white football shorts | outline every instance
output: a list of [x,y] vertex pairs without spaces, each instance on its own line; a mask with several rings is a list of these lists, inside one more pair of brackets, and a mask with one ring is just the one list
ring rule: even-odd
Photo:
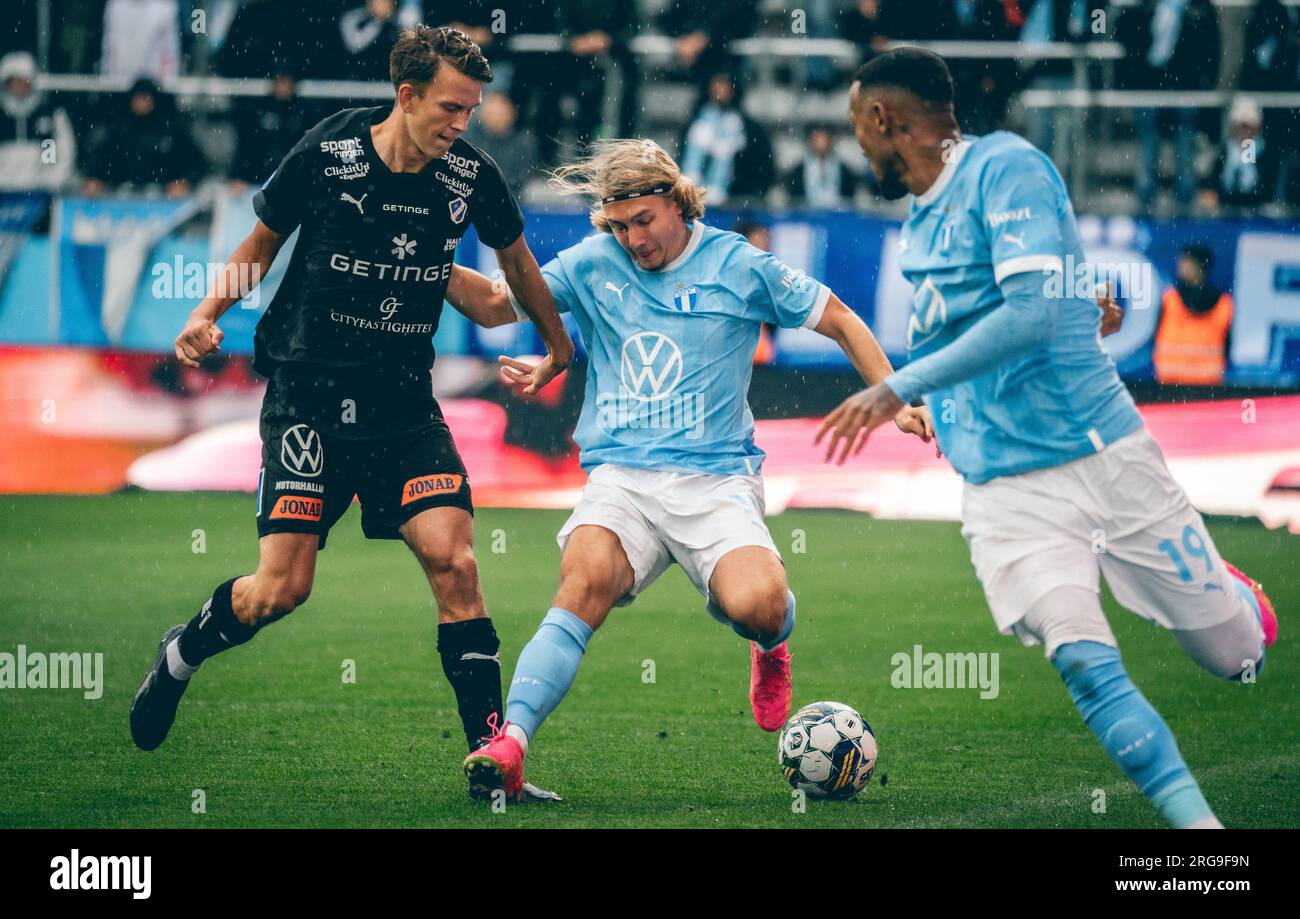
[[[1053,467],[964,486],[962,505],[962,530],[997,627],[1004,634],[1015,632],[1025,645],[1040,643],[1031,630],[1015,628],[1033,606],[1058,587],[1079,587],[1099,594],[1099,576],[1104,576],[1117,601],[1132,612],[1169,630],[1198,630],[1216,626],[1241,614],[1245,605],[1202,520],[1168,470],[1158,444],[1144,428],[1108,445],[1096,454]],[[1100,606],[1079,611],[1078,638],[1098,639]]]
[[733,549],[758,545],[780,556],[765,523],[765,492],[760,475],[724,475],[650,470],[605,463],[592,470],[577,506],[556,537],[562,553],[570,535],[580,525],[598,525],[617,534],[635,574],[632,591],[616,605],[627,605],[676,561],[696,587],[708,599],[708,584],[719,560]]

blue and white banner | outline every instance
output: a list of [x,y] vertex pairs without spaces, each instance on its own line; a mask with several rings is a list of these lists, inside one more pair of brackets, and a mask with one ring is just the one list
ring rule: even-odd
[[0,291],[2,291],[8,274],[8,270],[23,243],[37,223],[47,212],[51,199],[49,194],[42,192],[0,192]]
[[[1089,264],[1071,267],[1067,281],[1082,290],[1108,280],[1128,313],[1122,331],[1104,340],[1125,379],[1136,381],[1153,377],[1151,354],[1162,293],[1171,284],[1180,248],[1195,242],[1209,247],[1214,254],[1209,280],[1234,296],[1236,308],[1232,329],[1227,382],[1244,385],[1300,386],[1300,232],[1293,222],[1255,219],[1153,221],[1085,216],[1078,220]],[[768,224],[773,253],[790,265],[824,282],[868,323],[895,365],[905,361],[907,331],[913,308],[913,291],[897,267],[899,221],[839,212],[796,212],[769,215],[746,212],[744,218]],[[540,263],[594,232],[584,214],[530,213],[527,228],[530,246]],[[846,368],[849,362],[834,343],[808,329],[777,331],[777,365]],[[491,358],[505,350],[535,351],[541,346],[529,329],[512,326],[491,330],[470,329],[468,349]],[[495,255],[489,248],[461,246],[467,263],[490,275],[497,270]],[[711,210],[706,218],[713,227],[732,227],[740,214]]]
[[[175,229],[201,206],[197,201],[123,201],[66,199],[54,214],[53,272],[31,270],[32,252],[42,252],[43,239],[29,236],[12,271],[12,282],[0,291],[0,341],[32,341],[32,321],[5,323],[5,313],[38,310],[49,317],[49,343],[113,346],[167,353],[186,316],[206,291],[209,278],[248,231],[254,220],[248,198],[216,197],[210,238],[181,235]],[[1104,342],[1127,380],[1141,380],[1152,376],[1151,353],[1162,292],[1171,284],[1179,250],[1192,242],[1208,246],[1214,254],[1210,281],[1233,294],[1236,304],[1227,381],[1243,385],[1300,385],[1300,232],[1292,222],[1256,219],[1154,221],[1084,216],[1079,219],[1088,265],[1068,266],[1066,283],[1088,286],[1100,278],[1113,284],[1128,312],[1123,330]],[[897,269],[898,221],[851,213],[795,212],[769,214],[746,212],[745,217],[768,225],[773,252],[788,264],[824,282],[867,321],[894,362],[904,360],[913,293]],[[493,360],[500,353],[536,353],[541,345],[530,325],[477,329],[448,307],[434,342],[440,354],[476,354]],[[527,214],[528,243],[540,263],[594,232],[584,212],[539,210]],[[259,289],[225,317],[226,353],[251,353],[252,332],[288,261],[288,245]],[[848,364],[836,346],[814,332],[782,329],[775,338],[778,365],[841,368]],[[494,251],[478,243],[471,227],[457,259],[491,276],[500,276]],[[740,214],[711,210],[706,218],[713,226],[732,227]],[[673,305],[684,312],[698,309],[697,297],[685,289]]]
[[[51,299],[56,309],[51,321],[61,343],[126,347],[125,335],[132,312],[149,309],[151,283],[145,264],[160,243],[202,207],[200,199],[138,200],[63,198],[56,206],[54,222],[57,296]],[[171,339],[148,343],[158,350],[170,351]]]

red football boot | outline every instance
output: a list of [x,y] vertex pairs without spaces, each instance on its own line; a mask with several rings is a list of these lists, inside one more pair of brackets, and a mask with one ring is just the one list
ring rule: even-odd
[[464,768],[470,787],[470,795],[475,798],[490,798],[493,791],[503,788],[509,801],[521,800],[524,783],[524,751],[518,741],[504,731],[509,722],[498,725],[499,718],[494,712],[487,721],[492,733],[486,744],[468,755],[464,762]]
[[791,655],[785,642],[770,652],[763,653],[756,643],[751,642],[751,675],[750,700],[756,722],[765,731],[774,732],[782,729],[788,717],[792,698]]
[[1265,647],[1270,646],[1276,641],[1278,633],[1278,620],[1273,605],[1263,589],[1261,583],[1255,581],[1231,564],[1225,561],[1225,565],[1231,574],[1246,585],[1252,591],[1260,609]]

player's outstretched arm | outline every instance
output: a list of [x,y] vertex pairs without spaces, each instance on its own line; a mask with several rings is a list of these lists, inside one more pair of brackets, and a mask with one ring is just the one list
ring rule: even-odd
[[850,397],[826,419],[814,442],[819,442],[828,433],[832,434],[826,459],[831,460],[839,448],[838,462],[842,463],[850,454],[860,453],[872,431],[893,417],[901,408],[925,394],[944,389],[989,372],[1048,343],[1054,335],[1059,301],[1044,294],[1040,274],[1029,272],[1007,276],[1001,284],[1005,302],[984,316],[954,341],[932,353],[912,361],[884,381]]
[[516,241],[506,248],[497,250],[498,261],[506,283],[522,309],[536,326],[548,352],[542,363],[533,368],[525,392],[530,394],[539,390],[572,363],[574,346],[561,320],[551,292],[523,235]]
[[[893,373],[893,368],[874,335],[864,321],[832,293],[822,316],[814,330],[836,342],[869,387],[879,384]],[[895,424],[904,432],[914,434],[927,443],[933,438],[933,427],[928,408],[905,405],[894,416]]]
[[219,350],[224,334],[215,324],[229,308],[249,294],[266,274],[287,237],[274,231],[258,219],[252,232],[237,246],[205,297],[193,311],[174,343],[175,355],[186,366],[197,367],[204,356]]
[[507,288],[503,280],[493,280],[475,270],[456,264],[453,268],[445,296],[446,300],[459,312],[472,322],[484,328],[490,328],[522,320],[510,302]]

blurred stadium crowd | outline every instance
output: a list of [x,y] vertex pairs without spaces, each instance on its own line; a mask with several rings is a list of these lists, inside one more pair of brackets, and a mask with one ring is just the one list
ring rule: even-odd
[[640,135],[658,139],[710,190],[713,203],[841,209],[871,203],[869,182],[842,113],[847,77],[859,62],[896,42],[930,42],[951,61],[957,79],[959,119],[970,134],[1011,127],[1053,155],[1081,207],[1096,213],[1221,214],[1294,214],[1300,201],[1300,6],[1280,0],[748,0],[523,0],[205,0],[8,0],[0,43],[0,189],[186,195],[202,182],[261,184],[281,157],[316,120],[343,105],[387,102],[387,53],[403,23],[457,24],[483,45],[496,73],[470,135],[496,158],[526,201],[548,200],[542,171],[593,137]]

